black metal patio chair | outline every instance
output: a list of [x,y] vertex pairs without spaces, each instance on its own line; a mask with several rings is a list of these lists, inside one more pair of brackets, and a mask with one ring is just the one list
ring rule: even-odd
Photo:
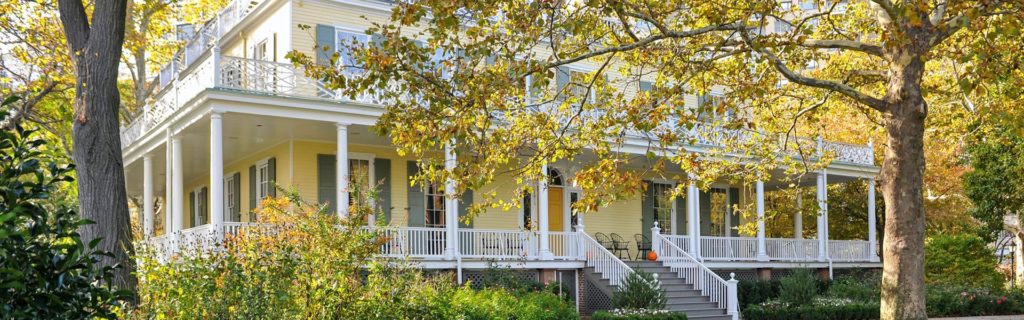
[[610,251],[613,251],[613,243],[609,237],[605,234],[601,232],[598,232],[594,234],[597,242],[606,249]]
[[636,258],[638,260],[644,260],[647,253],[651,251],[652,247],[651,241],[647,236],[638,233],[634,235],[637,245],[638,254]]
[[613,246],[612,252],[621,259],[621,252],[625,252],[625,256],[628,258],[630,257],[629,246],[630,242],[625,240],[621,236],[616,233],[610,233],[611,237]]

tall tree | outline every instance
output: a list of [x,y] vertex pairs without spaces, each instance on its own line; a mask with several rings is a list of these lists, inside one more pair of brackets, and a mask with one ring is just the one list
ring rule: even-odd
[[[421,179],[454,178],[460,188],[478,188],[512,166],[523,191],[530,188],[524,181],[540,179],[540,164],[582,156],[593,157],[577,171],[575,183],[586,190],[584,207],[592,208],[610,199],[637,192],[641,173],[621,168],[643,161],[652,173],[688,181],[692,177],[672,173],[681,169],[704,182],[729,174],[733,179],[764,179],[769,169],[794,156],[779,160],[776,152],[803,155],[814,145],[791,134],[831,136],[820,115],[830,109],[849,108],[864,116],[846,118],[840,125],[858,125],[854,119],[875,123],[884,134],[882,170],[878,179],[885,202],[882,319],[926,319],[923,274],[925,219],[923,172],[926,164],[924,142],[930,103],[973,105],[971,97],[990,80],[1006,75],[1021,64],[1001,64],[1003,71],[983,66],[993,56],[1006,57],[998,43],[1012,43],[1021,29],[1021,1],[698,1],[686,0],[504,1],[490,2],[425,0],[397,3],[388,22],[377,22],[369,30],[375,41],[348,43],[341,49],[353,52],[344,57],[319,50],[317,59],[294,51],[290,57],[317,77],[353,96],[370,91],[388,106],[377,127],[403,152],[422,155],[454,140],[459,148],[459,168],[450,173],[425,165]],[[697,156],[680,143],[733,137],[705,133],[700,122],[749,131],[728,148],[738,152]],[[648,157],[633,158],[619,151],[626,146],[626,134],[650,137]],[[684,107],[682,94],[704,95],[713,91],[726,91],[721,103],[711,99],[696,108]],[[566,67],[581,61],[593,67],[580,74],[566,72]],[[761,161],[719,161],[728,154]],[[803,165],[789,162],[787,168],[813,169],[823,163]],[[768,143],[778,135],[788,137],[785,144]],[[964,76],[964,68],[991,71]],[[731,113],[742,117],[711,117]]]
[[98,0],[92,3],[91,15],[81,0],[59,0],[58,5],[61,20],[74,67],[76,80],[72,134],[74,143],[73,158],[77,168],[79,203],[82,217],[97,223],[81,226],[81,234],[84,241],[89,242],[97,238],[103,238],[99,248],[112,253],[112,257],[102,259],[102,265],[122,264],[113,278],[114,285],[123,288],[133,288],[137,282],[134,276],[131,256],[134,251],[133,247],[120,144],[119,121],[120,94],[117,87],[118,70],[125,33],[126,0]]

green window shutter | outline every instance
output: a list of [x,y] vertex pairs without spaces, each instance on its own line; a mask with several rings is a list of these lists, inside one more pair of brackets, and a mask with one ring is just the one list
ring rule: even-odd
[[644,183],[646,187],[642,199],[642,222],[641,227],[642,234],[650,239],[652,236],[651,229],[655,220],[654,212],[655,200],[655,190],[653,181],[649,181],[645,180]]
[[739,216],[734,208],[740,204],[740,192],[739,188],[728,188],[728,202],[731,225],[732,229],[727,230],[727,234],[735,237],[739,236],[738,229],[734,228],[740,225],[740,220]]
[[425,227],[425,215],[424,192],[421,185],[412,183],[412,178],[417,174],[419,169],[417,163],[414,161],[407,161],[408,176],[407,185],[409,185],[408,190],[408,226],[413,227]]
[[564,96],[569,93],[566,92],[562,92],[565,87],[571,82],[571,70],[563,67],[558,67],[556,71],[556,92],[560,95]]
[[191,223],[189,227],[193,227],[197,225],[195,219],[196,213],[195,202],[195,198],[196,196],[194,191],[190,192],[189,193],[189,215]]
[[249,208],[250,212],[256,209],[259,201],[257,193],[257,185],[256,166],[254,165],[249,167]]
[[323,154],[317,154],[318,203],[323,204],[327,204],[327,214],[332,214],[336,212],[337,198],[338,196],[336,186],[337,182],[336,175],[336,168],[337,164],[335,155]]
[[333,26],[317,24],[316,29],[316,39],[318,48],[316,58],[317,63],[321,65],[328,65],[332,56],[336,50],[335,46],[336,42],[335,35],[335,29]]
[[276,158],[272,157],[268,159],[268,179],[270,186],[268,187],[269,191],[268,192],[270,197],[276,197],[276,190],[277,186],[276,181]]
[[466,190],[463,194],[461,198],[460,203],[458,207],[459,225],[460,228],[465,228],[472,229],[473,225],[473,222],[465,223],[462,218],[467,215],[468,211],[468,207],[473,204],[473,190]]
[[686,192],[677,196],[675,200],[675,209],[677,228],[675,228],[674,233],[678,235],[687,234],[689,233],[687,226],[688,217],[686,207]]
[[209,196],[209,192],[207,187],[203,187],[200,191],[201,217],[200,225],[210,223]]
[[392,207],[391,196],[391,160],[382,158],[374,158],[374,174],[378,188],[378,199],[376,200],[376,204],[379,209],[383,219],[383,223],[390,224]]
[[699,204],[700,208],[699,212],[700,216],[700,235],[709,235],[711,227],[711,192],[702,190],[699,193]]
[[231,213],[232,217],[232,221],[236,222],[240,222],[240,180],[241,176],[239,172],[235,172],[233,175],[231,188],[234,192],[231,200],[233,205],[233,210]]

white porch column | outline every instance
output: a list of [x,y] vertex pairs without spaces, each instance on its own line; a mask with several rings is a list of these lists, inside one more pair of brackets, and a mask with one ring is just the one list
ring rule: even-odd
[[210,203],[210,211],[211,223],[219,241],[223,231],[224,215],[224,180],[223,157],[223,122],[222,113],[214,111],[211,112],[210,133]]
[[877,249],[876,219],[875,192],[875,185],[873,179],[868,179],[868,186],[868,226],[869,258],[871,262],[878,262],[879,260]]
[[757,227],[758,227],[757,234],[757,261],[767,261],[769,258],[766,252],[765,225],[764,190],[764,185],[763,181],[759,180],[756,183],[756,209],[758,222]]
[[700,210],[699,191],[695,183],[691,182],[687,189],[687,213],[688,217],[687,222],[687,233],[689,237],[689,247],[687,251],[695,257],[699,258],[700,240]]
[[817,235],[819,243],[818,254],[819,252],[819,260],[826,260],[828,256],[828,227],[827,204],[827,172],[823,169],[817,174],[817,199],[819,207]]
[[148,238],[153,236],[154,224],[154,217],[153,192],[154,190],[153,179],[152,156],[148,154],[143,156],[143,180],[144,178],[143,187],[143,229],[144,237]]
[[337,131],[336,142],[337,146],[336,163],[336,193],[337,195],[336,212],[339,218],[343,219],[347,218],[349,211],[349,170],[348,147],[348,124],[344,123],[336,123]]
[[165,146],[166,150],[165,159],[165,181],[164,212],[164,235],[169,239],[169,238],[173,232],[173,209],[179,205],[174,202],[173,189],[172,168],[173,164],[172,155],[173,149],[170,131],[169,128],[165,134]]
[[539,244],[539,251],[540,259],[547,260],[553,259],[554,256],[549,247],[549,233],[548,186],[548,169],[547,164],[543,164],[541,168],[542,172],[542,177],[538,185],[538,211],[539,235],[540,239]]
[[[171,231],[176,233],[182,230],[183,226],[184,209],[183,184],[183,166],[181,137],[174,137],[171,139],[172,153],[172,199],[173,207]],[[174,251],[177,251],[177,240],[175,246]],[[174,240],[178,236],[174,234]]]
[[797,208],[796,212],[794,212],[793,220],[794,224],[794,239],[802,239],[803,237],[802,232],[803,228],[803,224],[802,217],[803,219],[802,208],[802,192],[798,192],[796,200],[796,204]]
[[[458,232],[459,221],[458,218],[458,199],[452,196],[456,193],[456,183],[454,179],[450,177],[445,182],[445,213],[446,217],[445,222],[447,241],[444,255],[446,259],[454,259],[459,255]],[[454,171],[457,161],[454,151],[454,143],[445,144],[445,170],[450,174]]]

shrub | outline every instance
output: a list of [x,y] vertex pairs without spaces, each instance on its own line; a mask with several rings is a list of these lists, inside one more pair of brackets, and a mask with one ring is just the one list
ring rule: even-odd
[[972,316],[1017,314],[1024,313],[1024,295],[1019,291],[1002,292],[997,290],[981,289],[967,289],[955,286],[932,285],[927,287],[926,294],[928,315],[933,317],[948,316]]
[[779,294],[779,281],[759,280],[753,281],[740,281],[737,286],[739,302],[741,307],[754,304],[760,304],[767,301],[778,298]]
[[501,267],[492,262],[484,272],[479,283],[473,283],[473,288],[499,288],[515,292],[521,292],[538,291],[543,289],[544,285],[535,280],[527,279],[523,277],[518,273],[509,267]]
[[[94,249],[99,239],[83,244],[76,228],[90,222],[81,220],[71,206],[61,200],[61,189],[71,182],[71,166],[57,166],[55,159],[48,158],[42,153],[46,148],[45,141],[36,137],[36,132],[16,125],[0,132],[0,258],[0,318],[74,319],[85,318],[114,318],[113,311],[121,301],[130,297],[129,293],[115,290],[109,286],[113,277],[112,268],[97,268],[96,264],[101,257],[108,254]],[[0,124],[4,123],[9,113],[7,106],[17,98],[7,98],[0,107]]]
[[789,275],[780,280],[779,289],[779,300],[791,306],[799,306],[808,304],[813,301],[818,292],[819,286],[818,281],[807,269],[796,269]]
[[592,320],[686,320],[687,316],[683,313],[660,310],[638,309],[616,309],[609,311],[597,311],[592,316]]
[[997,263],[993,251],[987,247],[986,241],[976,235],[968,234],[958,234],[956,235],[936,235],[927,239],[925,245],[925,279],[927,284],[934,285],[949,285],[975,288],[998,289],[1002,288],[1004,279],[997,269]]
[[866,302],[843,299],[820,298],[811,300],[808,304],[793,306],[786,303],[776,301],[764,303],[759,305],[750,305],[742,310],[743,319],[748,320],[868,320],[880,318],[880,307],[878,302]]
[[659,310],[664,308],[666,303],[666,295],[660,284],[652,274],[642,270],[636,270],[625,278],[623,282],[618,287],[612,298],[612,305],[617,308],[628,309],[644,309]]
[[839,277],[830,284],[826,295],[835,298],[843,298],[861,301],[880,301],[880,279],[876,273],[871,276],[860,278],[849,276]]

